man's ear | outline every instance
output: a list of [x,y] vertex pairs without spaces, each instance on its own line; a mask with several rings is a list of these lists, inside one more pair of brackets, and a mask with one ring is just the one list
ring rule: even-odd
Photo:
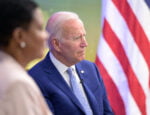
[[56,51],[60,52],[60,42],[56,39],[52,39],[51,43],[53,47]]

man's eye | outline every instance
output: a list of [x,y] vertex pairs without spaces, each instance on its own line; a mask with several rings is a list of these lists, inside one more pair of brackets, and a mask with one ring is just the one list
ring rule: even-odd
[[73,40],[77,40],[81,38],[81,36],[77,36],[79,37],[73,37]]

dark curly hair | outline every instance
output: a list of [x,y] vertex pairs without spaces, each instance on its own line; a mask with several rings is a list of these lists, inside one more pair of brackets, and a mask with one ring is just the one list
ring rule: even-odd
[[29,26],[33,18],[33,13],[36,8],[38,8],[38,6],[34,1],[30,0],[0,0],[0,47],[5,46],[7,46],[8,45],[12,35],[13,31],[18,27],[25,28],[23,29],[28,29]]

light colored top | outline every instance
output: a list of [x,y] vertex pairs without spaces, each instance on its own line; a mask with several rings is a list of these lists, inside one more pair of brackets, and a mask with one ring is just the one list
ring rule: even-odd
[[16,60],[15,61],[12,57],[5,53],[1,51],[0,52],[0,115],[51,115],[51,114],[41,94],[41,93],[32,79],[27,73],[24,69],[24,68],[19,65]]
[[[71,86],[68,73],[67,74],[67,69],[70,67],[68,67],[55,58],[51,52],[49,54],[50,58],[52,61],[52,62],[63,78],[70,87],[71,87]],[[88,100],[85,92],[80,79],[75,68],[75,65],[72,65],[71,68],[74,76],[76,80],[79,85],[80,89],[82,92],[85,99],[88,103],[89,105],[89,101]],[[92,109],[90,110],[91,112],[92,114]]]

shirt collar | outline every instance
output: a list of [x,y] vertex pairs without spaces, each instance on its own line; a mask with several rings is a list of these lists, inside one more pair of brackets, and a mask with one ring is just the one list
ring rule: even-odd
[[[57,60],[51,52],[50,51],[49,56],[52,61],[52,62],[57,69],[60,73],[64,73],[68,68],[65,64],[61,63],[58,59]],[[71,67],[74,71],[75,69],[75,65],[72,65]]]

